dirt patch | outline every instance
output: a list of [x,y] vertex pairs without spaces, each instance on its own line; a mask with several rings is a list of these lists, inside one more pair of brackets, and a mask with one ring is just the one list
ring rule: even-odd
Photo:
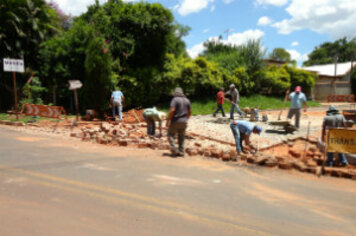
[[34,142],[38,141],[43,140],[43,138],[33,137],[17,137],[16,139],[20,141],[27,142]]

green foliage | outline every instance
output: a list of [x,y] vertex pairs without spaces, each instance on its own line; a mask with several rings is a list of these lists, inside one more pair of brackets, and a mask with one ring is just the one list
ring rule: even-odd
[[207,60],[207,59],[203,57],[199,57],[193,60],[188,58],[182,57],[175,58],[173,54],[168,54],[166,62],[164,67],[165,69],[163,75],[158,82],[160,88],[167,92],[166,95],[170,94],[176,86],[182,87],[187,95],[192,95],[197,97],[202,96],[213,95],[217,89],[221,87],[226,82],[231,82],[227,80],[228,76],[221,72],[216,64]]
[[22,89],[22,93],[25,95],[19,102],[21,108],[22,106],[22,105],[27,103],[34,104],[43,104],[42,95],[43,93],[47,91],[47,89],[46,88],[42,86],[41,82],[38,77],[33,77],[31,82],[24,85]]
[[271,54],[270,52],[269,58],[275,60],[285,62],[289,62],[291,61],[291,57],[288,51],[287,51],[283,48],[276,48],[274,49],[273,50]]
[[[61,26],[57,22],[58,15],[45,0],[0,0],[0,50],[1,58],[21,58],[25,60],[26,71],[37,71],[41,63],[39,59],[39,50],[40,44],[60,31]],[[0,109],[6,110],[12,106],[13,102],[12,75],[10,73],[0,71]],[[19,88],[21,88],[28,73],[17,75],[17,84]]]
[[338,57],[338,62],[345,62],[350,61],[355,59],[356,55],[356,37],[349,41],[345,37],[334,42],[326,42],[317,47],[308,55],[309,59],[303,63],[304,66],[308,66],[322,64],[329,64],[334,63],[334,58],[337,53]]
[[112,75],[112,59],[110,53],[103,53],[104,43],[104,39],[99,37],[93,39],[89,44],[86,53],[85,67],[86,75],[82,91],[82,95],[84,99],[84,106],[93,108],[99,112],[104,112],[108,107],[108,99],[110,95],[110,91],[114,86],[117,82],[116,78]]
[[269,89],[268,93],[278,95],[284,94],[286,90],[290,88],[291,84],[291,76],[285,67],[278,68],[277,66],[272,65],[267,68],[264,72],[264,78],[262,82],[262,86]]
[[311,89],[314,85],[317,78],[317,75],[314,73],[308,71],[302,70],[304,69],[299,69],[295,67],[292,67],[285,65],[282,67],[285,68],[290,75],[291,87],[291,89],[293,89],[297,86],[302,86],[303,90],[306,91]]
[[261,48],[263,48],[259,40],[249,40],[247,43],[240,46],[236,46],[223,43],[220,39],[216,40],[210,40],[204,43],[205,48],[206,48],[202,54],[204,56],[209,60],[215,62],[219,67],[225,77],[224,82],[225,80],[224,86],[228,86],[228,84],[232,83],[236,84],[239,89],[241,94],[247,95],[257,91],[260,89],[260,81],[261,77],[260,72],[264,65],[263,59],[266,51]]
[[[248,74],[245,67],[238,67],[233,70],[233,79],[234,77],[235,81],[230,81],[232,82],[228,84],[234,83],[239,89],[239,91],[244,91],[245,94],[251,94],[253,90],[255,83]],[[228,85],[224,86],[227,87],[227,86]]]
[[2,0],[0,3],[0,50],[3,57],[20,58],[24,58],[27,66],[37,66],[38,64],[36,56],[38,55],[38,48],[41,43],[56,32],[58,31],[57,26],[53,18],[57,17],[55,13],[44,0]]

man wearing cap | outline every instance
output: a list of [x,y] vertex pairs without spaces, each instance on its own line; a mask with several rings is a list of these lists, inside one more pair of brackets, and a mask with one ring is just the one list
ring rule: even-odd
[[290,119],[292,119],[295,114],[295,127],[299,129],[300,120],[302,104],[304,104],[304,112],[308,111],[307,110],[307,105],[306,101],[307,101],[305,94],[302,92],[300,91],[302,90],[301,86],[297,86],[295,89],[295,92],[293,92],[289,94],[289,90],[287,90],[286,95],[286,99],[289,101],[291,101],[291,106],[289,110],[287,118]]
[[228,92],[225,93],[225,95],[230,95],[231,97],[231,102],[230,115],[230,119],[234,119],[234,109],[236,108],[237,113],[241,116],[242,118],[243,114],[239,108],[239,92],[235,86],[234,84],[231,84],[229,88],[230,88]]
[[147,124],[147,134],[152,136],[155,135],[155,129],[156,127],[155,122],[157,121],[159,122],[159,126],[160,138],[162,135],[162,121],[166,118],[166,114],[165,112],[161,112],[156,109],[156,107],[152,107],[154,108],[149,108],[145,109],[143,113],[143,117],[145,120]]
[[[324,118],[322,126],[322,141],[325,142],[325,130],[328,128],[345,128],[347,127],[346,122],[347,122],[345,118],[342,114],[339,114],[339,112],[334,106],[330,106],[328,111],[326,112],[327,116],[325,117]],[[338,153],[339,162],[340,162],[342,166],[346,166],[348,163],[345,157],[345,153]],[[334,153],[328,151],[327,156],[327,160],[326,165],[329,166],[333,166],[333,159]]]
[[[174,97],[171,101],[169,114],[167,120],[166,126],[168,127],[168,138],[171,148],[172,153],[172,157],[184,156],[184,147],[185,133],[187,126],[187,122],[191,115],[191,105],[189,99],[186,98],[183,92],[183,88],[177,87],[174,92]],[[178,134],[178,150],[175,144],[175,135]]]
[[235,121],[237,120],[230,122],[230,127],[234,136],[237,154],[238,156],[241,152],[245,152],[242,145],[242,141],[244,140],[246,145],[252,150],[257,151],[257,148],[252,145],[250,141],[250,136],[252,133],[259,134],[262,132],[262,128],[259,126],[247,121],[241,120]]

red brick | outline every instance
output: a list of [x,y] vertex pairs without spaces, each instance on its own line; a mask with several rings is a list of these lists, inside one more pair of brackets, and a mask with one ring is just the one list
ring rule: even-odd
[[170,150],[170,145],[168,144],[159,144],[157,148],[160,150]]
[[260,165],[264,165],[265,163],[268,159],[268,157],[264,156],[257,156],[255,162],[256,164]]
[[247,158],[247,162],[250,163],[255,163],[256,159],[256,157],[251,155],[250,154]]
[[279,162],[278,165],[279,168],[282,169],[286,169],[287,170],[292,169],[292,164],[289,162]]
[[297,158],[301,157],[301,153],[293,149],[289,149],[289,154],[294,157]]
[[230,153],[226,152],[224,152],[222,158],[223,161],[229,161],[231,158]]
[[211,157],[218,158],[222,158],[223,152],[221,150],[217,150],[215,149],[211,151]]
[[200,147],[203,146],[199,143],[195,142],[194,144],[196,147]]
[[139,143],[138,146],[138,148],[148,148],[149,146],[149,144],[147,143]]
[[210,157],[211,156],[211,152],[209,150],[205,150],[203,154],[205,157]]
[[298,170],[302,172],[306,171],[306,167],[307,168],[305,164],[302,162],[298,161],[294,161],[292,164],[293,167]]
[[265,162],[264,166],[270,167],[274,167],[278,165],[278,163],[276,159],[272,158],[271,158]]
[[119,140],[118,142],[119,146],[128,146],[128,141],[124,140]]

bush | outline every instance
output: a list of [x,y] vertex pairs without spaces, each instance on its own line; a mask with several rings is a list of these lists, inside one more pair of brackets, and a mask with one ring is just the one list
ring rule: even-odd
[[284,94],[287,89],[290,88],[291,84],[290,80],[290,75],[287,70],[283,67],[279,68],[276,66],[269,66],[264,72],[264,78],[261,82],[262,87],[269,88],[268,93],[270,94],[279,95]]

